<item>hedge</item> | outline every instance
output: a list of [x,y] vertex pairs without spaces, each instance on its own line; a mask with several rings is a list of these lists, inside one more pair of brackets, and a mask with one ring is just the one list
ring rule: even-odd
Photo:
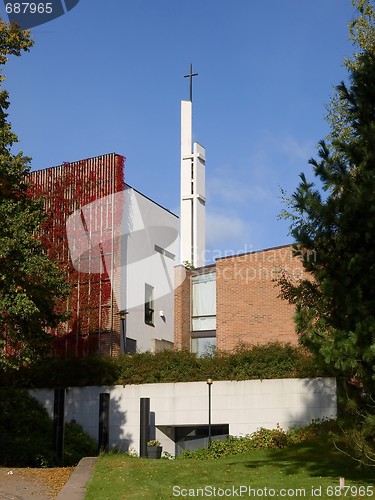
[[238,380],[292,378],[305,378],[321,376],[332,376],[333,374],[317,364],[312,356],[300,347],[276,343],[260,346],[247,347],[241,346],[231,353],[225,352],[218,352],[210,356],[198,357],[192,353],[184,351],[167,351],[156,353],[147,352],[115,357],[105,357],[101,356],[65,359],[45,359],[34,365],[23,368],[17,371],[4,371],[0,379],[0,385],[29,388],[75,387],[93,385],[122,385],[152,383],[201,381],[205,379],[210,372],[215,380]]

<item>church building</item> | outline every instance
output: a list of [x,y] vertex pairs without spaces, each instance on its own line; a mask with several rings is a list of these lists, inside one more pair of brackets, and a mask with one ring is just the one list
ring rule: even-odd
[[146,351],[156,352],[167,349],[185,349],[201,355],[216,350],[232,350],[242,344],[261,344],[273,341],[297,343],[293,318],[294,308],[279,297],[280,292],[275,282],[280,272],[290,272],[297,278],[303,275],[302,262],[292,256],[292,248],[287,246],[218,259],[211,266],[205,263],[205,172],[206,154],[203,145],[192,141],[192,79],[195,75],[190,68],[190,99],[181,102],[180,218],[125,183],[124,178],[124,157],[114,153],[65,164],[29,173],[30,192],[33,197],[43,197],[48,218],[45,222],[43,239],[49,253],[64,268],[71,286],[70,297],[61,307],[71,312],[70,319],[51,333],[55,336],[54,353],[59,356],[130,353]]

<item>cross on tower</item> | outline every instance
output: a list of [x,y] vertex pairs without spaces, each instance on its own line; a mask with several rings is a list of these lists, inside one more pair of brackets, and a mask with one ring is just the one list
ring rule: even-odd
[[193,78],[194,76],[198,76],[198,73],[193,73],[192,70],[192,64],[190,64],[190,73],[186,75],[184,75],[184,78],[189,78],[190,80],[190,102],[192,102],[192,94],[193,82]]

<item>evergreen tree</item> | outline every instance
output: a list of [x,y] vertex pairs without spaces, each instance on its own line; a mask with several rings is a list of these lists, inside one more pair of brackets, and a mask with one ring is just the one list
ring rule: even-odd
[[[358,17],[354,18],[349,24],[349,37],[355,50],[352,57],[344,59],[344,66],[350,71],[356,69],[360,63],[360,55],[364,52],[372,52],[375,48],[375,8],[372,4],[373,0],[352,0],[352,4],[356,9],[358,13]],[[331,127],[331,131],[326,140],[328,144],[333,140],[338,138],[342,140],[350,139],[350,128],[351,130],[350,118],[347,111],[348,101],[342,100],[339,92],[335,92],[332,97],[328,110],[327,119]]]
[[[28,195],[26,178],[30,168],[28,159],[21,152],[13,155],[11,151],[18,138],[11,130],[11,126],[7,119],[7,110],[9,106],[8,92],[0,87],[0,367],[18,367],[41,356],[48,348],[51,337],[48,331],[56,326],[64,317],[58,306],[60,300],[68,294],[68,287],[61,270],[48,257],[41,243],[41,225],[45,217],[41,201],[32,200]],[[0,19],[0,66],[5,65],[9,55],[20,56],[22,51],[28,51],[32,44],[29,32],[20,30],[15,24],[9,24]],[[1,74],[0,81],[4,81],[5,77]]]
[[302,174],[300,184],[290,200],[292,222],[291,233],[297,242],[296,251],[302,256],[304,267],[310,274],[297,283],[285,275],[281,281],[284,296],[297,306],[296,322],[301,341],[311,349],[338,373],[358,384],[369,394],[374,394],[375,380],[375,51],[364,52],[357,56],[358,63],[350,70],[351,84],[349,88],[343,83],[337,87],[338,96],[347,113],[347,134],[333,138],[328,146],[324,141],[320,141],[319,160],[310,160],[316,177],[320,179],[323,189],[319,189]]

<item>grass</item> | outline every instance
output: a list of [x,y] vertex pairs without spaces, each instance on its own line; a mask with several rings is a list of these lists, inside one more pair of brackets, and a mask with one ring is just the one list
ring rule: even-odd
[[[95,467],[94,474],[88,485],[86,500],[118,500],[131,498],[162,499],[206,496],[228,498],[240,498],[240,486],[252,489],[241,494],[243,498],[255,497],[312,498],[375,498],[375,469],[358,469],[353,461],[323,441],[298,444],[288,448],[273,450],[269,449],[257,450],[214,460],[148,460],[120,454],[109,454],[100,456]],[[338,489],[340,476],[345,478],[345,486],[352,486],[341,493]],[[212,488],[205,491],[196,489],[208,487]]]

